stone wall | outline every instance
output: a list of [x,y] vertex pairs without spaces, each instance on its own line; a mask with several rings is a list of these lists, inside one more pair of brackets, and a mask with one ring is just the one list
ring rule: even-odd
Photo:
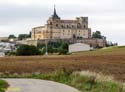
[[17,44],[21,44],[32,45],[37,46],[38,41],[36,40],[23,40],[19,41],[16,41]]
[[40,44],[46,44],[47,41],[47,43],[56,42],[64,42],[69,44],[80,43],[84,43],[88,44],[92,47],[94,47],[94,48],[98,46],[101,47],[106,47],[106,40],[100,39],[45,39],[41,40],[28,40],[16,41],[17,44],[24,44],[37,46],[38,44],[42,45]]

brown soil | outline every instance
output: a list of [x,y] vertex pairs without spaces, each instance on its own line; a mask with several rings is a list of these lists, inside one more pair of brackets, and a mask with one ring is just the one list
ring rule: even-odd
[[66,56],[61,55],[39,56],[33,56],[27,57],[29,56],[23,57],[10,57],[0,58],[0,72],[17,73],[29,73],[40,72],[45,73],[54,71],[61,68],[65,68],[67,69],[76,71],[77,70],[88,70],[92,71],[101,72],[109,75],[113,75],[116,79],[121,81],[125,81],[125,55],[89,55],[76,54],[72,55],[68,55]]

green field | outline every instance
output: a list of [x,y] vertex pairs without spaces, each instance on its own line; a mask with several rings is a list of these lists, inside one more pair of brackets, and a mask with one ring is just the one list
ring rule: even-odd
[[79,55],[125,55],[125,46],[114,46],[110,47],[106,47],[104,48],[91,51],[80,52],[74,53],[72,54]]

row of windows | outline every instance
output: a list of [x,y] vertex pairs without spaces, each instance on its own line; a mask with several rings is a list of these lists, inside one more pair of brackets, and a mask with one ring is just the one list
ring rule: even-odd
[[[71,33],[67,33],[63,32],[63,35],[71,35]],[[76,34],[80,36],[81,35],[87,35],[84,33],[81,34],[80,32]]]
[[[72,32],[72,30],[63,30],[63,32]],[[83,32],[81,31],[85,32],[85,30],[75,30],[78,32]]]
[[[82,28],[82,26],[78,24],[79,25],[61,25],[61,28]],[[60,27],[59,24],[56,24],[56,27]],[[84,24],[83,28],[87,28],[86,24],[85,26]]]
[[[40,31],[36,31],[35,34],[39,34],[49,32],[47,31],[44,30]],[[72,32],[72,30],[61,30],[64,32]],[[85,30],[76,30],[77,32],[81,32]]]

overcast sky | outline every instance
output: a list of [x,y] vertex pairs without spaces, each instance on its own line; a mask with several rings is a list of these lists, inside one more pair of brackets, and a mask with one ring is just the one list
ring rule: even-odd
[[8,36],[9,34],[13,34],[17,35],[21,33],[29,33],[33,27],[39,26],[45,24],[47,19],[53,14],[53,8],[54,4],[56,4],[57,12],[61,19],[75,19],[75,17],[82,16],[88,16],[89,18],[89,27],[91,27],[93,32],[94,31],[98,30],[101,31],[103,35],[107,36],[107,39],[114,42],[118,42],[121,45],[125,44],[125,0],[0,0],[0,36]]

